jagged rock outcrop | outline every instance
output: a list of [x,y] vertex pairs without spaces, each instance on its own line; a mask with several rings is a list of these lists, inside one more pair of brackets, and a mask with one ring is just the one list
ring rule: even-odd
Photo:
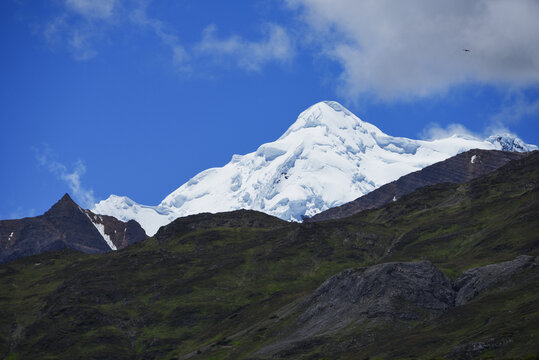
[[[531,277],[538,278],[537,257],[522,255],[513,260],[466,270],[453,285],[437,267],[428,261],[401,263],[397,262],[380,264],[365,268],[348,269],[328,279],[310,296],[296,307],[298,315],[290,333],[281,340],[259,350],[255,355],[261,358],[276,357],[297,353],[304,346],[310,346],[318,342],[323,343],[321,337],[336,334],[352,326],[365,326],[367,330],[371,324],[386,326],[390,324],[392,328],[411,322],[427,322],[449,312],[455,307],[464,305],[483,292],[497,285],[507,284],[522,273],[529,271]],[[503,346],[502,340],[490,339],[493,341],[468,343],[454,347],[450,357],[459,358],[478,353],[487,348]]]
[[473,149],[459,154],[448,159],[429,166],[421,170],[406,175],[346,204],[329,209],[304,220],[308,222],[342,218],[351,216],[364,210],[378,208],[418,189],[425,186],[447,182],[461,184],[487,174],[503,166],[513,160],[521,159],[531,154],[529,153]]
[[335,275],[327,280],[310,296],[298,306],[300,314],[293,328],[293,333],[281,341],[261,349],[256,355],[263,357],[278,353],[319,336],[328,335],[339,331],[350,325],[371,320],[394,321],[412,321],[432,319],[446,312],[454,306],[455,293],[449,280],[429,261],[403,263],[384,263],[365,268],[349,269]]
[[352,269],[346,270],[332,277],[322,284],[308,300],[302,305],[305,309],[298,321],[299,329],[298,333],[304,336],[312,336],[338,330],[353,322],[363,319],[379,318],[405,320],[415,320],[435,317],[453,307],[455,295],[450,282],[433,264],[427,261],[406,263],[385,263],[366,268]]
[[0,221],[0,264],[18,258],[67,248],[91,254],[102,253],[123,248],[128,245],[145,239],[146,235],[144,231],[136,221],[122,222],[110,216],[98,216],[87,210],[82,209],[66,194],[44,214],[37,217]]
[[538,262],[538,257],[522,255],[513,260],[470,269],[464,272],[455,283],[454,287],[457,292],[455,302],[456,306],[462,305],[470,301],[486,289],[509,280],[517,274],[527,270],[537,270]]

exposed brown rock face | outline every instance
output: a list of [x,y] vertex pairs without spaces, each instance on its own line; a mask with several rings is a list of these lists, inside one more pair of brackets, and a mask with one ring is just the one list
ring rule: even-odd
[[526,153],[473,149],[427,167],[421,170],[408,174],[369,193],[353,201],[334,208],[329,209],[304,220],[308,222],[344,218],[368,209],[378,208],[414,191],[421,187],[447,182],[460,184],[470,181],[493,171],[513,160],[524,158],[531,153]]
[[37,217],[0,221],[0,264],[20,257],[38,254],[45,252],[68,248],[91,254],[109,252],[111,248],[96,226],[101,224],[105,234],[109,236],[113,246],[119,249],[146,238],[146,234],[137,222],[131,221],[124,223],[112,217],[96,215],[82,209],[66,194],[44,214]]

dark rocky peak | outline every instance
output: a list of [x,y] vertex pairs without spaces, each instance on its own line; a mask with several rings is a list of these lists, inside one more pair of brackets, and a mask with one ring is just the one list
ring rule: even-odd
[[51,217],[56,217],[63,216],[77,212],[83,214],[82,209],[74,202],[67,192],[62,198],[51,207],[48,211],[44,213],[44,216]]
[[53,251],[67,248],[92,254],[106,252],[119,249],[146,238],[145,232],[135,220],[125,223],[110,216],[101,216],[82,209],[73,201],[67,193],[43,215],[31,218],[0,221],[0,264],[20,257],[38,254],[48,251]]

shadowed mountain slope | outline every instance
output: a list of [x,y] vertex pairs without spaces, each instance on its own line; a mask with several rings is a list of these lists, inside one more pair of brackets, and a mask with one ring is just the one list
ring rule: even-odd
[[461,184],[487,174],[514,160],[526,157],[528,153],[473,149],[427,167],[421,170],[406,175],[348,203],[329,209],[304,220],[308,222],[342,218],[347,217],[365,210],[377,208],[396,200],[413,191],[424,186],[447,182]]
[[48,251],[53,251],[68,248],[91,254],[102,253],[122,248],[130,244],[137,242],[146,238],[144,231],[136,221],[122,222],[110,216],[96,215],[90,211],[82,209],[66,194],[44,214],[36,217],[13,220],[6,220],[0,221],[0,264],[20,257],[38,254]]
[[[362,212],[348,218],[301,224],[284,222],[253,211],[207,214],[180,219],[161,229],[157,236],[118,251],[91,256],[66,250],[19,259],[0,266],[0,356],[12,358],[99,359],[242,359],[265,358],[294,359],[421,358],[529,358],[539,354],[539,285],[536,262],[539,251],[539,152],[516,160],[487,175],[463,184],[441,184],[421,188],[381,208]],[[340,313],[350,313],[345,327],[338,319]]]

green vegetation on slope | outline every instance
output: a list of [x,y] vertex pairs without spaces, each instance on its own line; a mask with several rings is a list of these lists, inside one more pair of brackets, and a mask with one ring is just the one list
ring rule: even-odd
[[[295,306],[329,277],[345,269],[392,261],[430,260],[452,280],[468,268],[512,259],[521,254],[538,255],[539,213],[538,199],[539,157],[536,153],[525,159],[511,163],[490,175],[462,185],[444,184],[423,188],[383,208],[364,212],[346,219],[304,224],[290,224],[260,213],[245,211],[188,217],[175,221],[152,238],[117,252],[93,256],[64,251],[20,259],[0,267],[0,357],[25,359],[39,357],[43,359],[177,359],[187,356],[196,359],[234,359],[252,357],[259,349],[285,336],[293,325],[297,313]],[[368,356],[390,358],[446,356],[456,347],[479,341],[486,343],[483,355],[521,357],[538,352],[539,295],[537,279],[525,277],[506,287],[494,289],[432,322],[411,324],[393,329],[381,323],[367,327],[351,327],[328,338],[315,339],[283,357],[356,359]]]

